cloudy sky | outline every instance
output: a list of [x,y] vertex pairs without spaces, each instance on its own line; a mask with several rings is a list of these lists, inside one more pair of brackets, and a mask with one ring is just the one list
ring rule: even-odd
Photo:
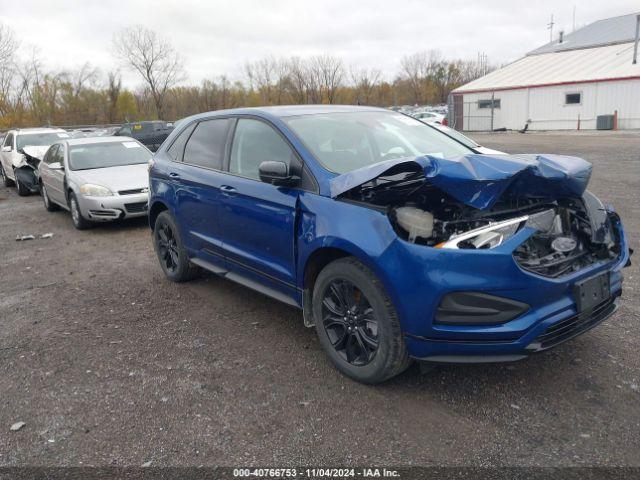
[[571,32],[575,5],[577,27],[599,19],[640,11],[638,0],[623,0],[560,2],[556,0],[491,0],[469,1],[447,0],[434,1],[420,0],[189,0],[173,1],[45,0],[0,0],[0,21],[12,27],[21,42],[21,51],[24,56],[35,47],[48,68],[72,68],[88,61],[105,72],[120,67],[128,85],[135,86],[137,79],[114,59],[111,46],[114,33],[127,26],[140,23],[166,36],[185,57],[189,83],[226,74],[234,78],[241,77],[244,62],[267,56],[301,56],[328,53],[342,57],[345,63],[378,68],[389,78],[399,69],[399,60],[403,55],[426,49],[438,49],[448,58],[476,58],[478,52],[485,52],[492,63],[506,63],[549,41],[547,24],[552,13],[556,24],[553,31]]

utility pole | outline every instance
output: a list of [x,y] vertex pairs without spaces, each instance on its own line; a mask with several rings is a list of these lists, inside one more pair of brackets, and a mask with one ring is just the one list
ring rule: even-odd
[[554,23],[553,18],[553,14],[551,14],[550,22],[548,23],[548,27],[547,27],[550,31],[550,42],[554,41],[553,40],[553,29]]

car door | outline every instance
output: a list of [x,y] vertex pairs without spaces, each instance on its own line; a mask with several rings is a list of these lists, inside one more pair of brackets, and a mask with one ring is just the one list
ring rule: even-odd
[[64,144],[57,144],[55,150],[51,152],[48,165],[46,166],[48,178],[47,183],[47,189],[50,199],[59,204],[66,206],[67,204],[67,199],[65,190],[65,177],[66,171],[65,158],[66,148]]
[[299,191],[294,188],[279,187],[260,181],[258,168],[261,162],[270,160],[285,162],[291,167],[295,164],[301,168],[301,163],[293,149],[281,134],[265,121],[253,118],[241,118],[237,121],[231,147],[228,170],[229,174],[220,187],[221,209],[220,218],[223,243],[228,269],[240,276],[267,287],[272,295],[274,290],[287,297],[290,303],[297,303],[298,293],[295,283],[294,233],[296,205]]
[[14,134],[11,132],[6,135],[6,136],[2,145],[2,148],[0,152],[0,159],[3,168],[8,178],[14,178],[13,168],[12,161],[12,156],[15,152],[14,138]]
[[[42,161],[39,165],[40,180],[42,184],[47,190],[47,192],[51,191],[50,179],[51,177],[49,165],[53,158],[53,154],[56,150],[58,145],[53,143],[49,148],[43,157]],[[52,199],[51,195],[48,192],[49,199]]]
[[[231,119],[227,118],[213,118],[200,121],[195,125],[187,128],[192,130],[185,144],[182,158],[171,163],[169,174],[174,186],[176,215],[185,244],[191,254],[220,268],[224,268],[225,264],[220,236],[219,211],[219,189],[227,175],[222,171]],[[167,151],[170,156],[176,154],[174,146],[180,139],[182,133]]]

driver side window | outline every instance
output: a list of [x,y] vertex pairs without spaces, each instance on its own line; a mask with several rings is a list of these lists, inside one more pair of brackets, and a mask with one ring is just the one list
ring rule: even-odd
[[297,159],[291,147],[274,129],[264,122],[257,120],[244,118],[238,120],[232,145],[229,172],[252,179],[259,180],[259,165],[266,161],[277,161],[286,163],[291,170],[292,163],[297,163]]
[[56,161],[56,153],[59,148],[59,145],[52,145],[48,150],[45,155],[43,159],[43,162],[48,165]]
[[55,153],[54,160],[52,161],[57,162],[63,167],[64,167],[64,159],[65,147],[62,145],[58,145],[58,147]]
[[9,146],[13,151],[13,141],[14,137],[13,133],[11,133],[6,136],[3,146]]

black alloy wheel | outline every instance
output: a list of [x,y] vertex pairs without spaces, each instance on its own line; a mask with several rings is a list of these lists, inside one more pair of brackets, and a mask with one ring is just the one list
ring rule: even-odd
[[179,259],[178,248],[175,236],[171,227],[168,223],[164,223],[158,227],[158,236],[157,241],[158,255],[163,265],[164,269],[171,274],[175,274],[179,265]]
[[363,366],[369,364],[375,356],[379,347],[378,336],[378,324],[375,318],[373,309],[368,299],[354,284],[345,279],[334,279],[325,290],[322,305],[322,318],[323,326],[332,345],[340,357],[353,366]]
[[321,270],[314,282],[311,305],[315,327],[321,344],[327,355],[337,369],[350,378],[368,384],[380,383],[404,371],[411,364],[411,359],[408,355],[401,326],[393,304],[382,283],[370,269],[354,257],[345,257],[332,261]]
[[196,277],[199,273],[200,269],[190,261],[187,251],[183,245],[181,234],[175,221],[169,211],[163,211],[158,216],[154,223],[153,238],[155,250],[162,269],[168,279],[174,282],[182,282],[190,280]]

